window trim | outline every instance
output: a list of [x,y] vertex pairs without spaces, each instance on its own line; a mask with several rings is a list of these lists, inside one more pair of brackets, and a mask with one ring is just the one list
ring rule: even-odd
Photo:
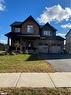
[[15,27],[15,32],[20,32],[21,30],[21,28],[17,27]]
[[[29,33],[33,33],[34,32],[33,25],[27,25],[27,32]],[[31,32],[31,30],[32,30],[32,31]]]
[[50,31],[48,30],[44,30],[43,33],[44,36],[50,36]]

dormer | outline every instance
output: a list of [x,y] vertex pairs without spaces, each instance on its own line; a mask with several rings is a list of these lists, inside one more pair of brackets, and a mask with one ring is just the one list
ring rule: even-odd
[[48,23],[47,22],[44,26],[43,25],[41,29],[42,31],[42,36],[56,36],[56,32],[57,30],[52,26]]
[[10,25],[11,27],[11,32],[21,32],[21,22],[15,22]]

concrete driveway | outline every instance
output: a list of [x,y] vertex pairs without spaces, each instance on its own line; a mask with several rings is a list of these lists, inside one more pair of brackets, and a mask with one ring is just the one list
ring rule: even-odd
[[71,72],[71,58],[69,59],[49,59],[47,60],[54,68],[57,72]]

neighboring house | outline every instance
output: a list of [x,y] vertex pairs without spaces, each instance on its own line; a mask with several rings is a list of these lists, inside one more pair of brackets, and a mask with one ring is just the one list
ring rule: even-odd
[[56,32],[57,30],[52,26],[48,23],[47,23],[44,25],[43,26],[38,24],[32,16],[30,16],[23,22],[15,22],[9,26],[11,26],[11,32],[10,32],[4,35],[8,37],[8,45],[10,46],[9,49],[11,50],[15,50],[13,51],[17,50],[24,53],[27,52],[31,52],[46,53],[59,53],[63,52],[64,46],[64,38],[60,37],[61,36],[56,36]]
[[66,51],[67,53],[71,53],[71,28],[68,33],[66,35]]

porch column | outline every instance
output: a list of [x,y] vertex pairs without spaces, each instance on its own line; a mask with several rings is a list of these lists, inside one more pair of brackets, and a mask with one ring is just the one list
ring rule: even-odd
[[8,38],[8,42],[7,43],[9,47],[9,36]]
[[13,48],[14,46],[14,38],[9,39],[11,40],[10,46],[11,45]]
[[9,38],[8,36],[7,43],[7,48],[6,52],[9,52]]
[[8,37],[8,43],[7,41],[8,46],[11,46],[12,44],[11,38]]
[[22,51],[22,47],[20,43],[20,53],[24,53]]
[[22,48],[22,38],[20,38],[20,53],[23,53]]

